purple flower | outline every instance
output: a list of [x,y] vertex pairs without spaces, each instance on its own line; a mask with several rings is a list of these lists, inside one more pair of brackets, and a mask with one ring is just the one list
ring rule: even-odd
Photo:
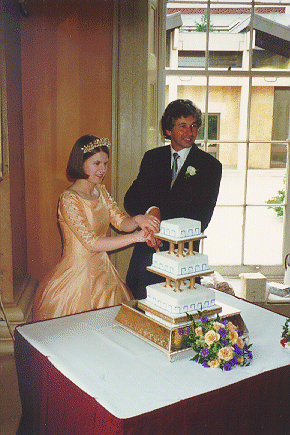
[[229,360],[231,361],[226,362],[223,368],[224,371],[230,371],[232,369],[233,365],[233,360]]
[[242,355],[243,357],[243,350],[239,348],[238,347],[235,351],[235,358],[236,356],[238,360]]
[[225,337],[227,334],[227,330],[224,328],[220,328],[218,332],[219,333],[221,337]]
[[189,335],[190,333],[190,328],[189,327],[184,330],[184,335]]
[[221,342],[223,346],[227,346],[228,344],[228,340],[224,339],[222,339]]
[[207,362],[206,361],[202,363],[202,366],[206,368],[210,367],[209,366]]
[[251,351],[248,351],[248,357],[251,361],[253,358],[253,356]]
[[178,328],[178,332],[177,330],[179,336],[182,336],[184,332],[183,328]]
[[244,333],[244,331],[240,329],[237,331],[239,337],[241,337]]
[[208,321],[208,317],[204,316],[200,316],[202,317],[200,319],[202,323],[206,323]]
[[203,347],[200,351],[201,352],[199,352],[202,357],[207,357],[209,353],[209,350],[207,348]]
[[225,325],[229,324],[228,323],[228,320],[221,319],[220,322],[221,323]]

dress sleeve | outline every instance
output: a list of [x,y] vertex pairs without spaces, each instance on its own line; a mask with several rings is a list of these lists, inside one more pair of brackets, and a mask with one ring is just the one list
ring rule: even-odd
[[109,194],[106,189],[104,185],[100,185],[99,187],[108,207],[110,223],[118,230],[121,231],[121,224],[127,216],[126,216],[124,212],[120,210],[116,202]]
[[58,210],[59,214],[59,219],[63,218],[63,219],[74,234],[84,247],[90,251],[92,251],[94,247],[95,243],[99,238],[91,228],[86,216],[83,205],[80,199],[73,193],[65,191],[60,197]]

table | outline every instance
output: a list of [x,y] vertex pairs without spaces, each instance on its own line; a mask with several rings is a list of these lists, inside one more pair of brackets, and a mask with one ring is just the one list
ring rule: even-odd
[[186,358],[170,363],[162,352],[118,326],[112,326],[119,307],[115,307],[16,327],[15,335],[15,356],[23,412],[18,435],[64,435],[129,434],[144,435],[179,434],[184,435],[237,434],[290,435],[289,410],[290,388],[290,352],[282,347],[279,342],[285,317],[216,290],[216,300],[239,309],[249,330],[254,359],[249,367],[238,367],[229,372],[224,372],[219,369],[206,369]]

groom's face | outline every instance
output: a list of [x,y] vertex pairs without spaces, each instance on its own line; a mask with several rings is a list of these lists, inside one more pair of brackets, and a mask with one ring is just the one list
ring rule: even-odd
[[171,131],[166,129],[166,132],[171,139],[171,145],[175,151],[179,151],[182,149],[191,147],[195,141],[198,131],[197,123],[196,122],[196,118],[191,115],[185,118],[183,117],[177,119]]

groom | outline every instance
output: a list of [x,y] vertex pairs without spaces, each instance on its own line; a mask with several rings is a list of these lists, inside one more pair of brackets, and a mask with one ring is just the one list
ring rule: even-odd
[[[171,139],[171,145],[159,147],[146,152],[142,160],[138,176],[126,193],[124,203],[127,212],[132,215],[143,214],[147,212],[156,216],[161,220],[183,217],[201,221],[201,228],[202,232],[207,228],[212,216],[218,195],[222,171],[222,165],[217,159],[197,147],[195,141],[199,128],[202,124],[201,111],[190,100],[175,100],[167,106],[161,120],[162,133],[165,139]],[[154,242],[149,246],[144,243],[137,243],[134,249],[127,274],[126,282],[136,299],[146,298],[146,286],[158,282],[165,280],[161,277],[145,269],[152,264],[152,256],[155,251]],[[168,244],[164,242],[160,245],[160,250],[168,250]],[[198,252],[199,240],[194,245],[194,249]]]

